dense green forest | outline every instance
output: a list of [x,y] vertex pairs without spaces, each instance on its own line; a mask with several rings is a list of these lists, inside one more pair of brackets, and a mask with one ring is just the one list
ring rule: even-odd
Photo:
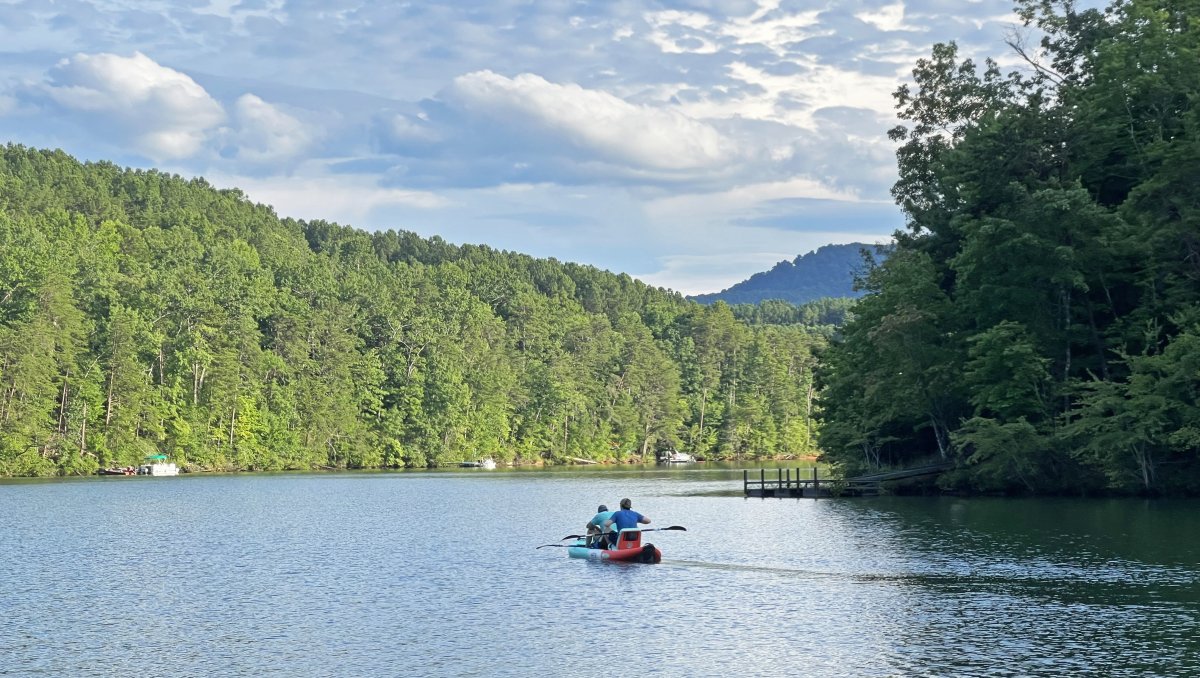
[[854,299],[847,297],[828,297],[798,305],[776,299],[765,300],[754,304],[734,304],[730,307],[736,319],[753,325],[803,325],[828,336],[832,335],[849,317],[854,304]]
[[990,59],[981,67],[959,57],[954,44],[939,45],[915,67],[915,87],[900,87],[895,96],[903,125],[891,133],[899,143],[899,180],[892,191],[909,220],[888,260],[867,274],[866,289],[839,341],[821,357],[824,418],[821,439],[827,458],[847,471],[933,458],[954,461],[956,469],[942,478],[943,485],[970,491],[1200,493],[1200,2],[1176,0],[1116,2],[1108,11],[1076,11],[1071,1],[1019,0],[1016,9],[1029,26],[1041,29],[1044,59],[1016,33],[1009,44],[1029,61],[1024,73],[1004,75]]
[[724,304],[702,306],[673,293],[598,269],[397,232],[370,233],[320,221],[285,220],[233,190],[216,190],[203,180],[76,161],[66,154],[11,145],[0,149],[0,475],[88,474],[100,467],[138,463],[147,453],[164,452],[188,469],[233,470],[427,466],[483,457],[531,463],[644,458],[673,445],[710,458],[795,455],[814,451],[813,353],[825,339],[798,325],[746,325]]
[[770,300],[778,300],[797,305],[804,305],[827,298],[859,297],[863,292],[855,287],[856,274],[864,268],[863,250],[871,254],[871,260],[886,253],[880,246],[858,243],[836,245],[827,245],[797,257],[791,261],[781,261],[768,271],[760,272],[720,292],[691,296],[690,299],[704,303],[723,301],[732,305],[751,305]]

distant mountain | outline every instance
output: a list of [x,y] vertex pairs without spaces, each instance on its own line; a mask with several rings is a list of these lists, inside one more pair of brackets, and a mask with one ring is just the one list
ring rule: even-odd
[[864,248],[873,253],[877,261],[883,258],[877,246],[860,243],[839,245],[827,245],[789,261],[781,261],[768,271],[759,273],[718,293],[696,295],[689,298],[707,305],[720,300],[730,304],[756,303],[770,299],[780,299],[798,305],[826,297],[856,297],[862,294],[853,290],[854,273],[862,269],[863,263],[860,251]]

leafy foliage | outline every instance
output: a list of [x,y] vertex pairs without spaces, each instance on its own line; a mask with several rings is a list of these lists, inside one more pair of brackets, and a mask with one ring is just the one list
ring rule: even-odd
[[1070,0],[1017,0],[1018,15],[1042,32],[1043,64],[1016,35],[1011,42],[1033,69],[1004,76],[991,60],[980,70],[951,44],[937,46],[914,70],[916,89],[902,87],[895,95],[903,125],[890,133],[899,142],[899,180],[892,191],[909,219],[890,258],[868,274],[868,294],[857,303],[839,341],[826,354],[822,382],[826,416],[822,439],[828,458],[845,469],[908,463],[940,454],[958,465],[945,484],[975,491],[1047,491],[1196,492],[1200,485],[1200,421],[1197,417],[1196,310],[1200,297],[1200,150],[1197,3],[1121,0],[1105,11],[1077,11]]
[[426,466],[485,457],[538,463],[580,458],[602,461],[642,458],[676,445],[708,458],[813,453],[818,426],[813,395],[815,352],[826,340],[800,326],[747,327],[722,303],[702,307],[674,293],[593,268],[392,231],[372,234],[326,222],[283,219],[239,193],[158,172],[125,170],[108,163],[81,164],[66,154],[8,145],[0,153],[0,475],[86,474],[104,466],[137,464],[147,454],[165,451],[189,469],[250,470]]

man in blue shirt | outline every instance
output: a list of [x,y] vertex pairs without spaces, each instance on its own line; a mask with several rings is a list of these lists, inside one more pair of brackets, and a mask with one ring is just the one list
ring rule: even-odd
[[624,529],[636,528],[638,524],[648,524],[652,521],[643,515],[630,509],[632,505],[630,498],[623,498],[620,503],[621,510],[614,512],[610,518],[604,523],[606,527],[611,525],[613,530],[609,537],[610,541],[610,548],[614,547],[618,538],[619,532]]
[[585,528],[589,536],[587,544],[591,548],[603,548],[608,539],[597,536],[593,538],[593,534],[597,535],[609,531],[605,524],[615,512],[609,511],[606,506],[602,504],[598,507],[598,511],[594,517],[586,524]]

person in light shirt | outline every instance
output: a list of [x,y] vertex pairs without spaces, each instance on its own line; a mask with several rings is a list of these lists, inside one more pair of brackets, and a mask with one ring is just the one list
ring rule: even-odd
[[585,526],[588,536],[588,543],[589,548],[604,548],[608,542],[608,538],[599,535],[611,531],[611,528],[606,528],[605,524],[615,512],[609,511],[605,505],[601,504],[598,508],[596,515]]

